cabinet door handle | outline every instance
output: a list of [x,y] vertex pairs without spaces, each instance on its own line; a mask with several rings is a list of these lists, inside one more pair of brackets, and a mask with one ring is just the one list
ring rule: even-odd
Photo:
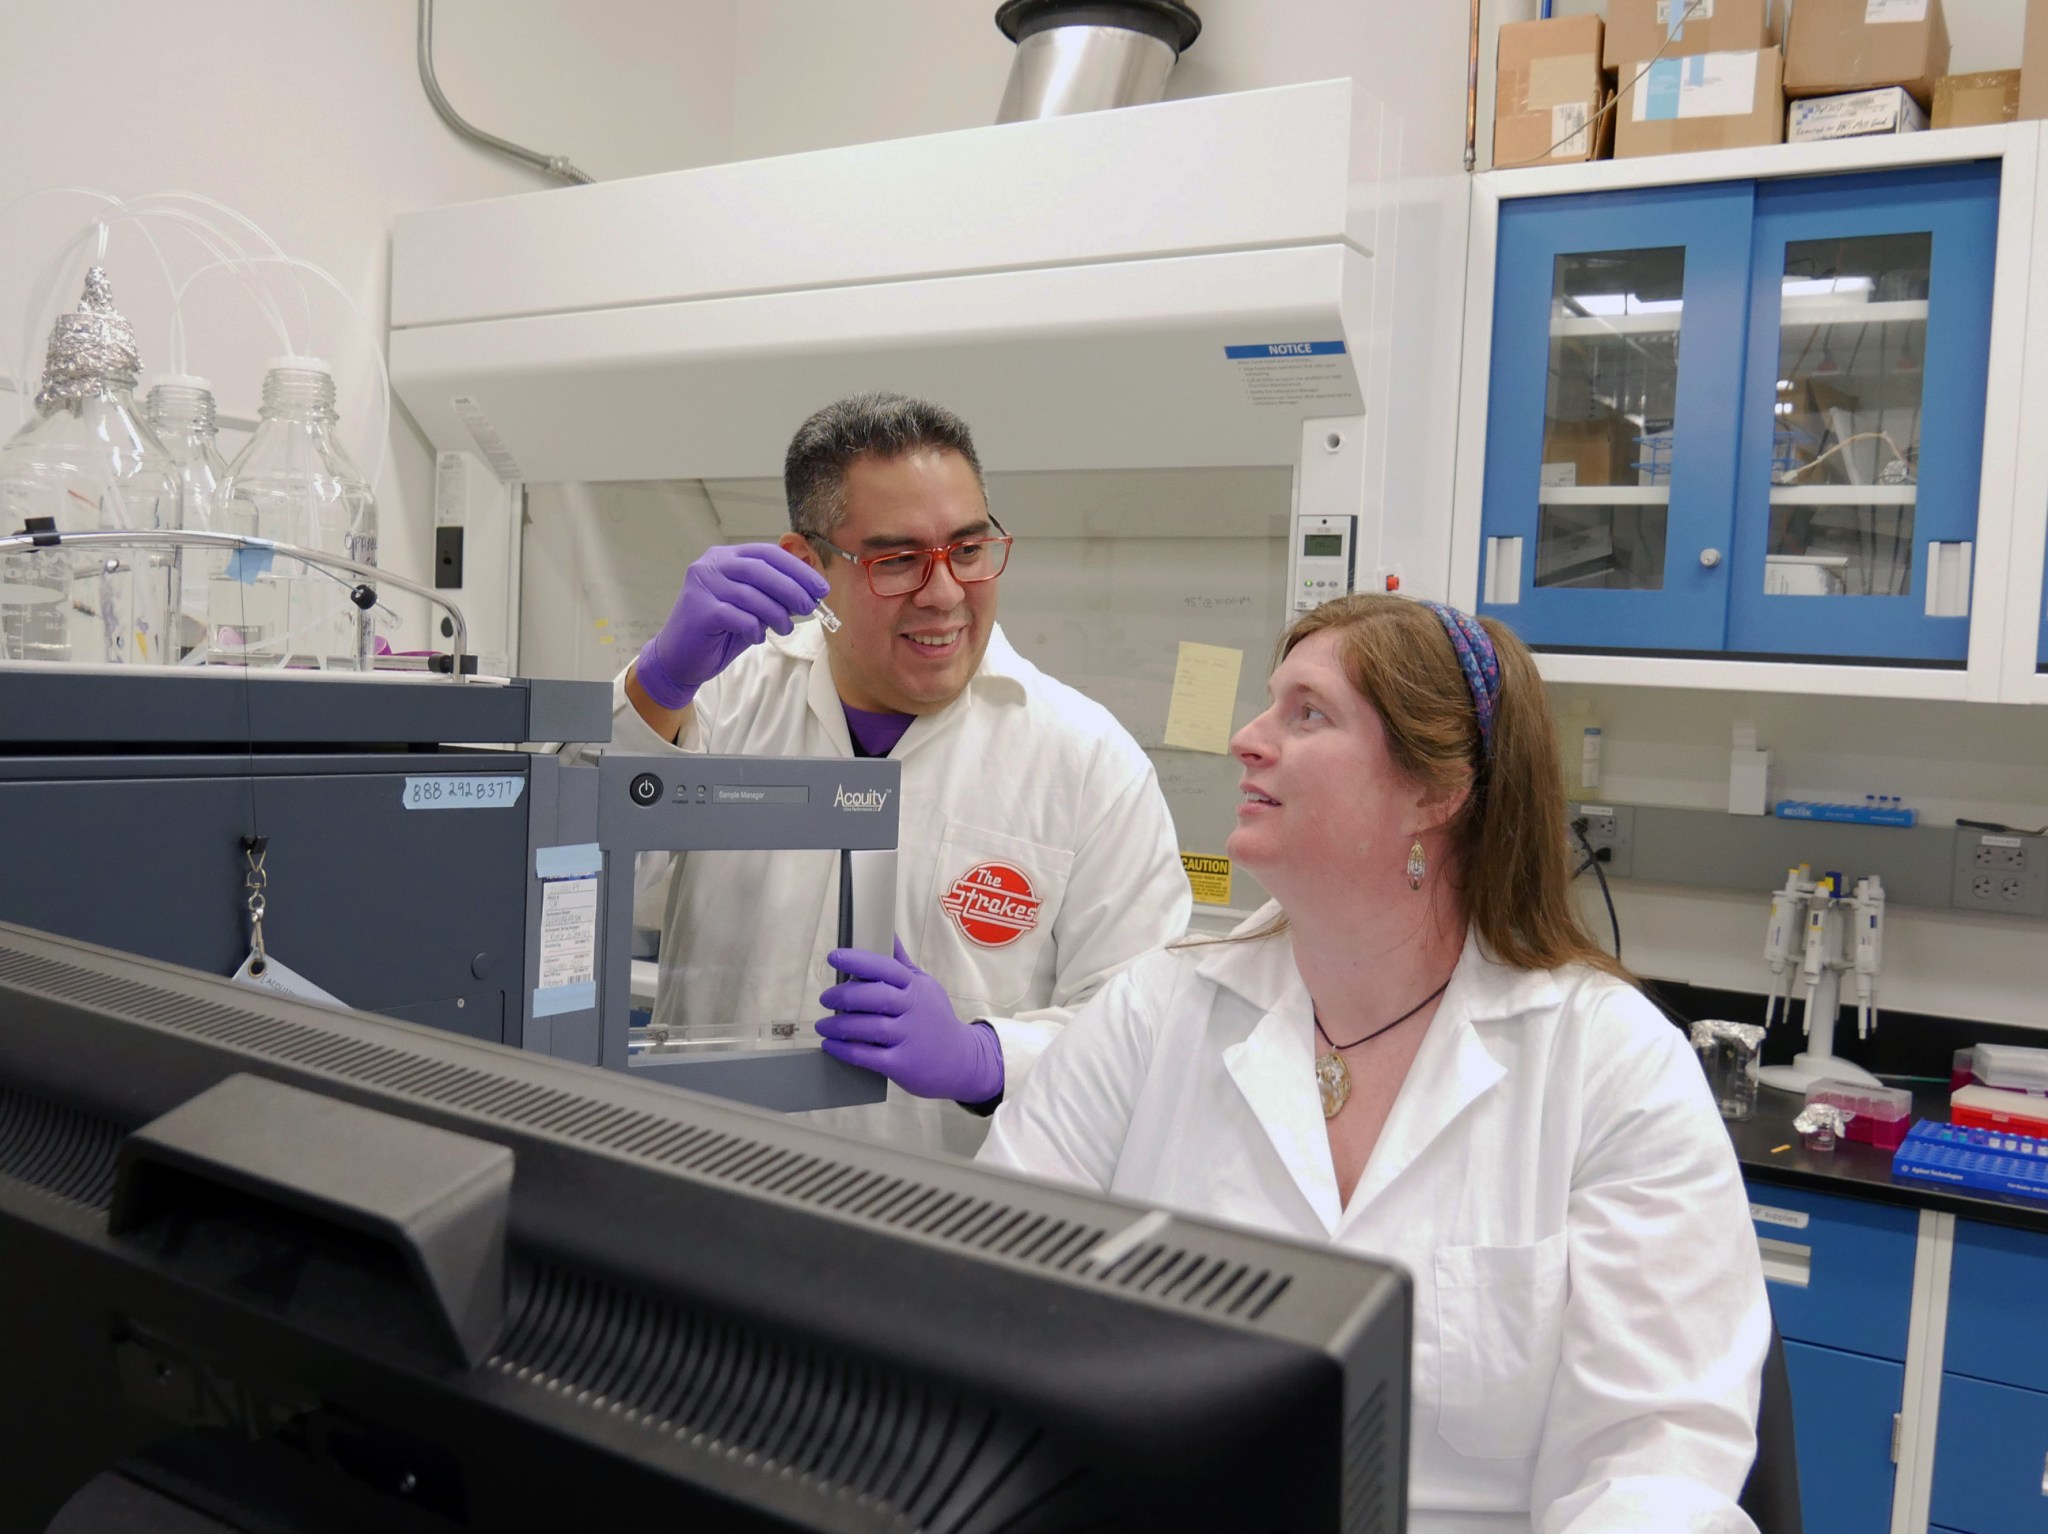
[[1699,553],[1699,563],[1703,568],[1712,569],[1720,564],[1722,557],[1721,552],[1714,548],[1706,548]]

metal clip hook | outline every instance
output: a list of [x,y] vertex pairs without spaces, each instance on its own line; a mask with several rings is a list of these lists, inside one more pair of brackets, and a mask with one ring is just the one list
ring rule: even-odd
[[250,974],[262,974],[268,965],[262,928],[267,906],[267,873],[264,865],[267,851],[267,837],[244,837],[242,841],[247,865],[245,880],[246,896],[245,903],[250,919],[252,954]]

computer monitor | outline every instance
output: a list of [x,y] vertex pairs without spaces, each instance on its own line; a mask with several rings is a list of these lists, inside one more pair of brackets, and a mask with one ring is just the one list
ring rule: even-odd
[[0,924],[0,1534],[46,1530],[568,1530],[660,1517],[662,1529],[946,1530],[958,1534],[1078,1534],[1078,1530],[1397,1531],[1403,1524],[1408,1429],[1409,1283],[1394,1267],[824,1134],[778,1116],[365,1014],[326,1010],[100,948]]

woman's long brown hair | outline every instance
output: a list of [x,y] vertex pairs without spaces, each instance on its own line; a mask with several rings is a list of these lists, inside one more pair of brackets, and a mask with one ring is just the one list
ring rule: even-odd
[[1281,659],[1313,634],[1334,631],[1342,663],[1353,685],[1380,715],[1391,760],[1412,780],[1447,799],[1469,786],[1465,801],[1447,828],[1464,912],[1494,958],[1516,969],[1542,970],[1582,963],[1634,983],[1634,978],[1586,932],[1571,894],[1568,828],[1556,737],[1541,677],[1529,651],[1511,631],[1489,618],[1478,619],[1493,643],[1501,673],[1489,756],[1465,675],[1441,619],[1424,603],[1392,595],[1362,594],[1326,603],[1294,622],[1281,641]]

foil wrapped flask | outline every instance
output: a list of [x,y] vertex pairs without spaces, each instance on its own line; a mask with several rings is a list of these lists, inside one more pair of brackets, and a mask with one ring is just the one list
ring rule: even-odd
[[[52,331],[33,418],[0,449],[0,525],[7,533],[172,530],[180,526],[179,481],[162,444],[143,421],[132,394],[140,364],[132,329],[113,304],[105,272],[93,267],[77,310],[58,319]],[[72,552],[59,546],[0,558],[0,660],[128,665],[173,663],[177,658],[172,629],[174,561],[169,550],[106,548]]]
[[[377,510],[372,488],[348,456],[336,432],[336,383],[326,362],[306,356],[274,359],[266,373],[258,429],[231,466],[220,493],[222,530],[296,545],[367,566],[377,563]],[[244,550],[208,585],[209,662],[329,670],[372,670],[375,633],[370,611],[356,603],[369,589],[358,576],[306,564],[280,553],[274,558],[253,558]]]

